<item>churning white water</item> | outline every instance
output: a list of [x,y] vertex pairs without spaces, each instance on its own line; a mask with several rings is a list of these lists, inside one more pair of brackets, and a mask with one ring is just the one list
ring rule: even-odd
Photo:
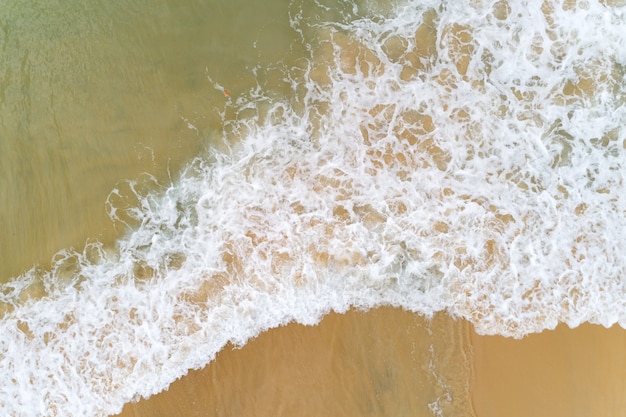
[[261,88],[228,102],[226,110],[237,116],[225,121],[225,135],[238,138],[228,151],[198,156],[171,184],[155,184],[149,176],[129,181],[112,192],[106,205],[114,222],[128,223],[132,230],[111,252],[95,241],[79,253],[68,250],[58,254],[51,271],[33,270],[3,286],[0,299],[4,313],[0,323],[0,372],[8,382],[0,386],[0,410],[8,416],[105,416],[116,412],[130,399],[160,391],[190,368],[204,366],[229,341],[239,344],[269,328],[293,321],[314,324],[328,311],[394,305],[428,316],[442,310],[471,321],[480,332],[517,337],[566,323],[573,327],[583,322],[626,325],[626,249],[625,124],[626,8],[595,2],[473,1],[445,2],[418,0],[401,4],[388,18],[377,14],[355,21],[321,23],[291,6],[292,24],[310,47],[311,59],[283,73],[293,92],[288,97],[268,97]]

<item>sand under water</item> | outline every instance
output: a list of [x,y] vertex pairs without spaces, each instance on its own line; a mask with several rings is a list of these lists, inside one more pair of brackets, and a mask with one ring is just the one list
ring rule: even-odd
[[[101,197],[108,218],[83,229],[67,219],[69,233],[42,223],[50,242],[32,253],[37,266],[4,283],[0,295],[0,373],[10,376],[0,388],[0,409],[9,416],[93,416],[122,415],[398,415],[423,416],[609,415],[623,413],[621,365],[626,325],[625,236],[626,208],[622,169],[626,161],[625,40],[626,11],[620,2],[428,1],[380,2],[293,2],[258,9],[235,8],[245,22],[263,22],[250,30],[248,61],[232,64],[232,74],[209,56],[227,42],[223,32],[206,32],[205,15],[230,26],[218,5],[201,1],[151,7],[150,19],[142,19],[142,3],[125,4],[127,14],[114,9],[105,26],[83,25],[100,38],[142,22],[144,33],[133,38],[146,54],[139,71],[114,78],[137,88],[119,101],[106,99],[98,109],[119,105],[121,129],[110,131],[90,106],[75,107],[98,123],[107,139],[93,142],[129,154],[111,139],[121,132],[142,150],[123,165],[150,155],[137,174],[120,179]],[[31,88],[38,79],[29,49],[14,66],[29,70],[5,96],[15,111],[3,124],[8,136],[34,138],[50,124],[60,156],[84,141],[66,131],[77,115],[57,110],[57,68],[47,82],[51,89]],[[24,224],[8,204],[20,257],[37,237],[37,214]],[[84,82],[112,50],[121,62],[137,55],[113,48],[98,55],[86,72],[68,72]],[[59,14],[55,33],[61,49],[75,34]],[[63,178],[71,165],[60,157],[42,158]],[[191,50],[187,61],[167,57],[187,44],[214,45]],[[166,126],[141,133],[146,113]],[[155,114],[148,105],[153,88],[165,99]],[[45,181],[32,201],[45,212]],[[30,178],[8,171],[17,191]],[[67,189],[52,200],[73,194],[73,182],[56,179]],[[3,259],[13,258],[9,236],[2,247]],[[45,261],[58,233],[61,251]],[[19,259],[5,273],[26,268]],[[142,146],[144,137],[157,137],[155,145]],[[75,243],[82,234],[98,238]],[[178,141],[167,142],[168,128]],[[178,30],[163,22],[179,22]]]

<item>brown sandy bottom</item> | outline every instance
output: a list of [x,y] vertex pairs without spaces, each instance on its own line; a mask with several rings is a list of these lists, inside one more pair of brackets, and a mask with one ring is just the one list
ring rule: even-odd
[[478,336],[468,322],[440,314],[429,320],[415,314],[392,308],[380,308],[369,312],[351,311],[345,314],[329,314],[317,327],[292,324],[265,332],[239,349],[228,345],[205,369],[192,371],[171,385],[169,389],[148,399],[126,405],[119,417],[263,416],[432,416],[431,407],[442,409],[442,416],[514,417],[617,416],[626,413],[625,383],[626,331],[617,327],[607,329],[589,324],[571,330],[565,326],[518,340],[495,336]]

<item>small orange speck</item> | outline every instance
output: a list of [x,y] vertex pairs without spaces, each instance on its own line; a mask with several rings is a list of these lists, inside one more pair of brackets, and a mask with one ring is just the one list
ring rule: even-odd
[[230,97],[231,95],[230,91],[226,89],[224,89],[223,92],[225,97]]

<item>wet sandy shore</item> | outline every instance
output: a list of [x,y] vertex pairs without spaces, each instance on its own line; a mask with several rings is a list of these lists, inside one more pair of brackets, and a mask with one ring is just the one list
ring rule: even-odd
[[430,321],[411,313],[391,308],[384,308],[366,312],[351,311],[346,314],[330,314],[317,326],[289,325],[266,332],[242,347],[227,346],[212,363],[203,369],[194,371],[172,384],[168,390],[149,399],[127,404],[120,417],[223,416],[308,416],[331,415],[356,416],[431,416],[431,410],[441,409],[445,416],[499,417],[620,415],[626,408],[624,367],[626,360],[626,331],[617,327],[609,329],[587,324],[572,330],[564,326],[518,340],[495,336],[481,336],[476,334],[468,322],[454,320],[442,313]]

